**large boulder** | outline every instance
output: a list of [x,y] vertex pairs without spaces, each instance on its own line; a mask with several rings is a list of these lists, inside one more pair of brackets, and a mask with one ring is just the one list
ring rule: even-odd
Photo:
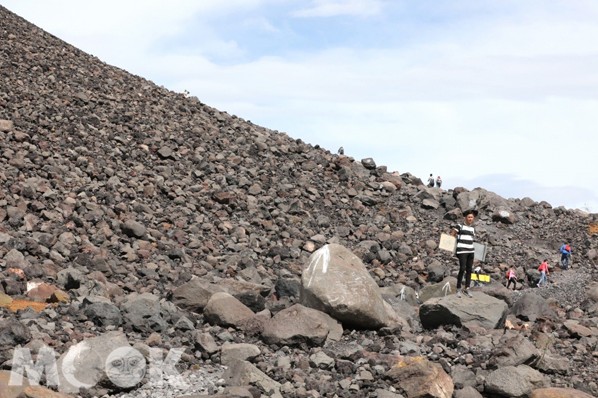
[[397,299],[405,302],[413,306],[419,305],[418,300],[418,293],[411,287],[399,283],[389,286],[381,287],[380,291],[384,299],[392,304],[392,299]]
[[451,295],[439,298],[431,298],[421,305],[420,310],[420,320],[424,328],[435,328],[442,325],[454,325],[458,326],[467,325],[473,325],[482,327],[486,329],[492,329],[501,327],[504,323],[507,314],[508,308],[507,304],[503,301],[487,295],[482,292],[472,292],[473,298],[464,297],[460,298],[455,295]]
[[564,321],[563,325],[565,329],[571,337],[576,338],[588,337],[593,336],[598,336],[598,329],[594,327],[587,327],[581,324],[578,320],[571,319]]
[[456,390],[454,394],[454,398],[483,398],[483,397],[475,388],[470,386],[466,386],[466,387],[462,389]]
[[258,357],[261,353],[259,347],[253,344],[241,343],[225,343],[221,349],[220,361],[222,365],[226,366],[231,363],[235,360],[247,361],[251,361]]
[[489,361],[493,367],[516,366],[523,364],[529,364],[534,362],[543,355],[530,340],[517,332],[510,331],[509,333],[505,333],[501,338],[498,345],[495,348]]
[[513,224],[517,222],[517,218],[515,214],[509,209],[503,206],[498,206],[492,214],[492,220],[496,222],[500,222],[504,224]]
[[548,384],[543,375],[538,371],[526,365],[518,366],[507,366],[499,368],[493,371],[486,377],[484,391],[489,394],[508,397],[528,397],[533,389],[546,387]]
[[255,312],[262,311],[265,307],[265,298],[270,294],[271,288],[263,285],[236,279],[222,279],[216,282],[217,286],[236,298],[245,305]]
[[85,316],[95,324],[99,326],[112,326],[119,327],[123,322],[123,317],[118,307],[109,300],[109,299],[102,296],[89,296],[84,298],[81,307],[84,312]]
[[[5,370],[0,370],[0,398],[11,398],[19,396],[23,391],[30,383],[28,379],[24,377],[16,384],[14,381],[14,376],[11,371]],[[12,376],[13,380],[11,381]]]
[[509,312],[518,318],[524,321],[532,321],[532,322],[541,317],[548,317],[552,319],[556,319],[556,314],[548,305],[544,298],[534,293],[524,293],[515,303]]
[[442,281],[449,270],[449,268],[444,264],[436,260],[435,259],[427,268],[428,280],[433,283],[437,283]]
[[439,364],[430,362],[424,357],[416,356],[418,357],[406,357],[402,359],[383,375],[384,377],[393,381],[404,391],[407,397],[412,398],[422,397],[445,398],[451,398],[454,391],[454,385],[452,379],[443,369]]
[[172,302],[181,308],[198,313],[202,312],[204,307],[206,306],[211,296],[215,293],[225,291],[222,287],[213,284],[206,280],[199,278],[193,278],[188,282],[176,288],[172,293]]
[[205,279],[194,277],[189,281],[178,287],[172,291],[172,302],[181,308],[195,312],[200,313],[207,304],[212,295],[218,292],[226,292],[235,297],[254,312],[259,312],[265,308],[265,298],[270,292],[271,288],[266,286],[240,280],[230,279],[220,279],[214,282]]
[[162,332],[168,327],[168,322],[162,315],[162,309],[159,297],[150,293],[146,293],[140,294],[136,293],[132,293],[126,297],[121,305],[122,316],[127,325],[131,326],[133,330],[145,332],[151,331]]
[[533,364],[536,369],[546,374],[558,374],[565,375],[569,374],[571,366],[571,360],[567,357],[552,353],[553,352],[542,352],[541,356],[537,362]]
[[255,385],[267,393],[267,396],[281,396],[279,391],[281,387],[279,383],[272,379],[260,370],[254,365],[246,361],[234,359],[229,363],[226,370],[223,375],[223,378],[228,386],[244,386]]
[[375,329],[387,326],[397,326],[400,322],[397,315],[389,304],[383,299],[379,287],[370,275],[361,260],[345,247],[337,244],[328,244],[319,249],[310,256],[307,268],[303,271],[302,280],[301,303],[305,306],[325,312],[334,318],[349,326],[360,328]]
[[441,281],[437,283],[427,285],[422,288],[419,293],[419,299],[422,303],[432,298],[437,298],[444,297],[450,295],[456,291],[456,286],[457,280],[453,277],[446,277]]
[[208,322],[225,327],[233,326],[237,327],[242,324],[242,322],[254,315],[253,311],[233,296],[225,292],[216,292],[210,299],[204,309],[204,317]]
[[32,335],[30,329],[24,324],[13,318],[7,319],[0,319],[0,347],[14,347],[18,345],[23,345],[32,339]]
[[296,304],[288,308],[279,312],[264,324],[264,329],[262,335],[264,341],[270,344],[287,345],[299,345],[303,344],[312,345],[322,345],[327,339],[338,340],[342,335],[342,326],[334,319],[325,313],[311,308],[305,307],[299,304]]

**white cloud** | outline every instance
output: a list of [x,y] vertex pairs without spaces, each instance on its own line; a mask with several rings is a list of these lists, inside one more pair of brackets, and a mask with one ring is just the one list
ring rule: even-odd
[[256,30],[270,33],[275,34],[280,31],[268,18],[262,17],[251,17],[241,22],[245,27],[252,28],[256,29]]
[[301,9],[293,12],[292,15],[296,17],[326,17],[345,16],[349,15],[354,16],[366,16],[375,15],[381,12],[382,8],[382,2],[378,0],[312,0],[311,5],[307,8]]

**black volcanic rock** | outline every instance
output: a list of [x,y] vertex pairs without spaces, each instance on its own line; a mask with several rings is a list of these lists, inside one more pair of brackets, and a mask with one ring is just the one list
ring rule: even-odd
[[[410,329],[345,330],[333,346],[283,345],[284,339],[265,344],[260,334],[273,316],[296,304],[301,287],[297,283],[311,254],[328,242],[342,245],[358,255],[377,284],[392,292],[391,301],[406,314],[419,311],[416,294],[439,278],[428,271],[456,273],[455,257],[437,248],[438,237],[460,218],[463,209],[474,207],[481,212],[476,225],[477,239],[489,245],[483,271],[491,276],[494,285],[486,290],[507,303],[516,303],[522,293],[533,291],[549,310],[530,318],[528,311],[516,310],[510,333],[518,333],[536,346],[545,359],[528,365],[541,372],[554,387],[576,388],[597,396],[595,376],[598,372],[596,287],[589,283],[598,281],[598,241],[589,226],[598,222],[598,216],[527,199],[506,199],[482,188],[430,189],[409,172],[390,172],[371,158],[357,161],[213,108],[192,97],[176,93],[108,64],[50,35],[0,6],[0,292],[21,300],[29,283],[43,281],[65,290],[68,295],[39,314],[21,308],[15,314],[4,305],[0,306],[0,329],[8,331],[0,351],[1,366],[8,369],[15,344],[50,345],[61,355],[72,345],[119,327],[140,351],[187,347],[178,367],[206,393],[224,392],[218,381],[224,373],[218,361],[221,346],[228,343],[255,343],[262,355],[238,366],[254,377],[268,375],[264,385],[282,387],[285,396],[315,396],[318,385],[330,396],[371,396],[385,392],[406,393],[400,382],[390,382],[381,377],[405,356],[421,357],[442,367],[462,387],[472,387],[485,394],[484,378],[502,361],[489,361],[506,331],[471,325],[462,327],[446,325],[425,331],[415,316],[409,316]],[[214,292],[225,290],[258,312],[247,329],[208,324],[201,312]],[[574,247],[573,268],[562,272],[558,267],[558,249],[565,239]],[[538,264],[548,258],[552,269],[547,288],[532,287]],[[500,285],[509,266],[517,267],[521,290],[504,292]],[[550,370],[551,358],[565,358],[569,364]],[[463,385],[463,367],[474,373]],[[347,358],[342,345],[356,347]],[[85,300],[102,303],[85,308]],[[141,396],[155,396],[152,392],[140,391]]]

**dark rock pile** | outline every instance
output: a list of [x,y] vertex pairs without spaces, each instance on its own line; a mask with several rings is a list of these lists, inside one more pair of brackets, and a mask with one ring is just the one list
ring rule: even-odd
[[[527,199],[505,199],[480,187],[474,190],[426,188],[414,175],[389,171],[370,158],[357,161],[233,116],[104,63],[41,30],[0,6],[0,369],[0,397],[43,397],[58,389],[62,396],[170,397],[203,393],[224,396],[344,397],[371,396],[383,397],[578,396],[598,395],[598,240],[594,233],[598,216]],[[495,282],[475,290],[473,299],[458,299],[446,291],[454,291],[455,258],[438,248],[438,238],[471,206],[480,210],[476,238],[489,246],[483,270]],[[48,363],[47,347],[55,352],[59,370],[65,362],[88,377],[79,385],[66,374],[38,378],[43,386],[7,386],[24,347],[40,365]],[[559,271],[558,248],[565,240],[574,247],[573,268]],[[548,258],[553,270],[548,288],[536,288],[538,264]],[[125,356],[135,383],[110,377],[110,366],[121,366]],[[521,283],[514,292],[501,285],[508,266],[516,267]],[[347,266],[337,283],[322,279],[329,265]],[[158,365],[137,380],[134,367],[153,358]],[[342,247],[353,253],[360,261],[349,260]],[[323,297],[328,283],[336,297]]]

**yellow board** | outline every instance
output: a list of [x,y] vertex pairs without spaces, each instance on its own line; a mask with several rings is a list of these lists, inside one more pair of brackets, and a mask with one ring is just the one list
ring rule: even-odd
[[473,281],[477,281],[487,283],[491,282],[490,281],[490,276],[488,275],[472,273],[471,276],[471,280]]
[[598,222],[594,223],[590,223],[588,227],[588,233],[591,235],[598,234]]

